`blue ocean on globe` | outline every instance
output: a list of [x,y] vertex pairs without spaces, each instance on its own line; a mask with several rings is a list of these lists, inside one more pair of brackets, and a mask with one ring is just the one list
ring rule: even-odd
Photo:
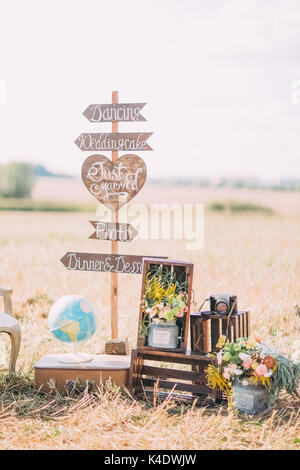
[[66,343],[74,343],[86,341],[94,334],[96,329],[95,312],[93,305],[85,298],[79,295],[69,295],[63,297],[54,303],[50,310],[48,317],[48,325],[50,330],[57,339]]

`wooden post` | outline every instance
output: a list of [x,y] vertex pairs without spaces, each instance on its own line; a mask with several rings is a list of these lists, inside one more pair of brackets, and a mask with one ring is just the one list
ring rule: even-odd
[[[116,339],[118,336],[118,273],[111,273],[111,335],[112,339]],[[112,241],[112,247],[111,251],[113,255],[118,253],[118,241]],[[112,103],[118,103],[118,91],[112,91]],[[112,133],[118,132],[118,122],[113,120],[112,125]],[[112,222],[117,224],[119,219],[117,209],[113,213],[113,218]],[[118,157],[118,151],[112,151],[112,162],[116,161]]]

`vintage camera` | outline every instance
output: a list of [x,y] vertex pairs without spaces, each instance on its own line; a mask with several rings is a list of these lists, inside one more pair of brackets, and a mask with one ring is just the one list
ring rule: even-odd
[[237,313],[237,296],[233,294],[225,293],[215,293],[210,296],[210,311],[213,313],[219,314],[228,315],[233,307],[232,313]]

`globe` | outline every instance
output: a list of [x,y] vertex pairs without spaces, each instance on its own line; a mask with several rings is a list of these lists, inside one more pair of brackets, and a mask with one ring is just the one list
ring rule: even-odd
[[65,343],[72,343],[75,345],[80,342],[83,342],[87,340],[94,334],[96,329],[95,312],[93,305],[85,298],[79,295],[68,295],[61,298],[52,305],[48,317],[48,325],[50,330],[57,339]]

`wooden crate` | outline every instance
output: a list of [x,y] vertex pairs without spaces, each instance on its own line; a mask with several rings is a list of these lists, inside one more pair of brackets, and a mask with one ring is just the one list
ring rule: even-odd
[[[213,390],[208,387],[206,377],[205,370],[210,363],[217,364],[215,359],[205,355],[201,356],[193,354],[188,350],[184,354],[180,353],[160,351],[157,350],[149,351],[133,348],[131,358],[131,364],[129,376],[129,389],[132,394],[140,398],[147,397],[153,399],[164,400],[169,397],[178,402],[190,404],[195,402],[197,406],[216,402],[220,402],[224,398],[222,393],[218,390]],[[177,368],[172,368],[174,364],[184,364],[188,366],[188,370]],[[146,363],[150,361],[154,361],[160,363],[153,366]],[[166,363],[171,363],[172,366],[165,366]]]
[[[204,354],[216,351],[216,345],[220,336],[226,334],[228,322],[228,315],[215,314],[208,311],[194,313],[190,315],[191,329],[191,351],[196,354]],[[239,311],[236,313],[231,315],[229,322],[228,335],[230,341],[234,341],[240,337],[248,337],[250,333],[250,311]]]
[[[146,275],[148,271],[156,266],[160,266],[165,270],[173,271],[184,277],[187,282],[187,287],[188,299],[187,312],[183,318],[177,319],[177,323],[179,327],[179,339],[177,348],[171,349],[164,348],[163,351],[178,352],[184,353],[187,348],[187,344],[189,329],[189,322],[192,293],[193,271],[193,264],[189,262],[183,261],[172,260],[152,258],[144,258],[143,263],[142,288],[141,289],[141,304],[144,296],[145,283]],[[156,350],[157,348],[149,346],[144,340],[142,333],[143,312],[142,305],[140,305],[137,346],[139,350]]]

